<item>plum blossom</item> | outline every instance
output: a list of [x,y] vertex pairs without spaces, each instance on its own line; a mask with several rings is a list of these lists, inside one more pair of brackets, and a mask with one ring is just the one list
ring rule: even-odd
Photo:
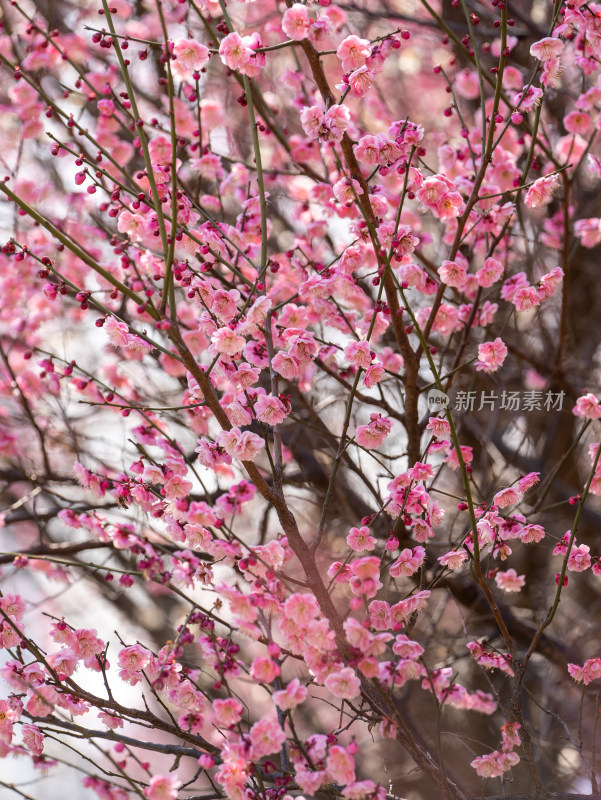
[[508,771],[520,761],[519,756],[513,752],[503,752],[496,750],[491,753],[478,757],[472,761],[470,765],[474,768],[479,776],[485,778],[492,778],[499,777]]
[[579,238],[583,247],[588,248],[595,248],[601,241],[601,218],[588,218],[577,220],[574,224],[574,235]]
[[242,432],[239,428],[234,427],[227,431],[221,431],[217,438],[217,442],[225,451],[230,456],[245,461],[254,461],[258,454],[265,446],[264,440],[260,436],[249,431]]
[[217,725],[229,728],[235,726],[241,720],[244,709],[241,703],[235,698],[227,698],[225,699],[217,699],[213,701],[213,708],[215,716],[215,721]]
[[357,341],[353,340],[345,347],[344,352],[345,357],[348,362],[356,367],[360,367],[364,369],[368,369],[372,361],[372,354],[370,344],[366,341]]
[[568,664],[568,670],[572,678],[577,682],[587,685],[594,680],[601,678],[601,658],[596,657],[587,659],[582,666],[571,663]]
[[516,504],[522,498],[522,492],[516,487],[509,487],[501,490],[494,495],[493,503],[500,508],[504,508]]
[[300,683],[299,678],[294,678],[284,689],[276,691],[272,694],[272,698],[275,704],[283,711],[289,710],[297,706],[306,700],[308,696],[308,689]]
[[271,395],[259,395],[254,404],[255,415],[259,421],[271,426],[279,424],[285,419],[288,413],[284,404],[279,398]]
[[198,73],[208,62],[210,55],[209,49],[203,44],[192,39],[178,39],[173,46],[173,52],[176,58],[172,63],[172,71],[176,77],[189,81],[194,79],[194,72]]
[[310,28],[311,23],[306,6],[300,3],[295,3],[284,12],[281,25],[283,31],[288,38],[294,41],[300,41],[307,38]]
[[252,748],[252,757],[256,760],[273,753],[277,753],[286,740],[286,734],[278,722],[277,718],[264,718],[253,725],[250,730],[249,735]]
[[459,550],[457,551],[449,551],[438,558],[441,564],[452,571],[460,569],[469,556],[464,550]]
[[372,551],[375,549],[376,539],[370,535],[369,529],[366,525],[359,528],[354,527],[350,529],[349,535],[346,538],[347,543],[355,552]]
[[319,139],[322,141],[340,141],[348,126],[350,119],[350,111],[346,105],[331,105],[326,112],[318,106],[307,107],[302,110],[300,115],[302,127],[308,137],[314,139]]
[[504,268],[501,262],[491,257],[486,259],[483,267],[477,271],[476,276],[478,281],[478,285],[484,288],[487,288],[494,284],[503,275]]
[[506,592],[518,592],[525,586],[525,576],[521,575],[517,575],[516,569],[510,569],[504,572],[502,571],[497,572],[495,576],[495,581],[500,589]]
[[[465,464],[471,463],[473,459],[473,448],[470,446],[464,446],[460,446],[460,451],[462,459]],[[455,448],[453,447],[446,459],[446,461],[452,469],[457,469],[459,466],[459,459]]]
[[233,32],[222,38],[219,48],[219,55],[223,63],[232,70],[237,70],[246,65],[254,54],[253,49],[249,46],[248,37],[241,38],[237,32]]
[[229,327],[218,328],[212,335],[211,340],[212,344],[216,352],[229,357],[235,357],[239,355],[246,343],[244,337],[238,334]]
[[544,37],[544,38],[532,44],[530,48],[530,55],[541,61],[547,61],[560,55],[564,48],[564,44],[560,39],[552,37]]
[[361,97],[369,91],[373,84],[374,78],[373,73],[369,70],[367,66],[362,66],[351,73],[348,77],[348,81],[351,96],[357,97]]
[[366,388],[370,389],[378,383],[379,383],[385,373],[385,370],[382,364],[373,364],[367,368],[364,377],[363,382]]
[[601,418],[601,405],[595,396],[590,392],[578,398],[576,404],[572,410],[572,413],[576,416],[592,420]]
[[150,800],[176,800],[181,783],[175,775],[166,776],[158,775],[151,778],[148,787],[144,789],[144,796]]
[[349,667],[345,667],[340,670],[332,673],[326,677],[324,684],[329,691],[336,697],[344,699],[351,700],[360,695],[360,682],[353,669]]
[[132,242],[139,242],[144,238],[146,227],[146,220],[141,214],[134,214],[124,209],[120,214],[118,220],[118,228],[119,232],[127,234]]
[[337,49],[336,54],[342,63],[342,67],[345,72],[351,72],[363,66],[371,54],[371,46],[369,40],[361,39],[355,35],[349,35],[340,44]]
[[355,438],[358,444],[367,449],[375,449],[380,447],[390,432],[392,427],[392,422],[378,414],[372,414],[370,423],[366,425],[361,425],[356,428]]
[[275,372],[279,374],[287,380],[292,380],[298,377],[300,373],[300,364],[298,359],[292,354],[284,352],[278,352],[272,360],[272,365]]
[[559,179],[557,175],[551,175],[540,178],[531,185],[526,194],[524,201],[527,206],[531,208],[538,208],[547,205],[551,202],[555,190],[559,185]]
[[425,548],[418,546],[413,549],[407,548],[402,550],[397,560],[390,566],[389,571],[390,575],[395,578],[402,576],[408,577],[414,574],[424,562],[426,553]]
[[567,568],[572,571],[577,572],[583,572],[591,566],[590,546],[583,544],[578,546],[573,546],[570,552],[567,563]]
[[503,364],[508,352],[507,348],[501,338],[497,337],[494,341],[484,343],[478,346],[478,359],[476,362],[476,370],[488,373],[496,372]]
[[465,266],[457,262],[445,260],[442,265],[438,270],[441,280],[447,285],[458,289],[462,289],[465,287],[467,280],[467,271]]
[[103,328],[108,337],[111,344],[116,347],[126,347],[129,341],[129,327],[126,323],[119,320],[112,316],[108,316],[105,321]]
[[357,180],[351,179],[345,177],[336,182],[332,188],[335,196],[339,203],[346,205],[355,203],[357,195],[363,194],[363,190]]
[[335,745],[329,748],[326,766],[330,779],[344,786],[355,781],[355,764],[352,755],[344,748],[339,745]]
[[38,726],[26,723],[21,725],[21,733],[23,742],[30,751],[39,756],[42,754],[43,750],[44,735]]

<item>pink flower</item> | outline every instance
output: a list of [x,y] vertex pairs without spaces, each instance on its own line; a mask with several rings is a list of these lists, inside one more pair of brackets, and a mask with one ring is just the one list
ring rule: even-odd
[[215,716],[215,723],[219,726],[230,728],[236,725],[242,719],[243,708],[242,704],[236,698],[228,698],[226,699],[218,699],[213,701],[213,708]]
[[448,220],[456,218],[462,213],[463,205],[463,200],[459,192],[451,191],[442,195],[436,205],[435,211],[440,220]]
[[484,266],[475,273],[478,281],[478,285],[484,288],[488,288],[498,280],[503,275],[504,268],[501,262],[491,257],[486,259]]
[[44,684],[34,689],[30,689],[27,695],[28,699],[24,709],[33,717],[45,717],[52,713],[59,698],[58,692],[52,687]]
[[332,188],[335,196],[338,202],[344,205],[351,205],[356,203],[356,196],[364,193],[358,181],[344,177],[335,183]]
[[563,121],[565,129],[570,133],[575,134],[588,135],[592,127],[591,117],[586,112],[575,110],[565,116]]
[[369,91],[373,84],[374,76],[367,66],[362,66],[350,74],[348,78],[351,96],[357,97],[361,97]]
[[[515,763],[519,763],[519,756],[514,753],[505,754],[498,751],[493,751],[492,753],[478,757],[472,761],[470,765],[474,768],[479,776],[485,778],[492,778],[499,777],[511,767],[511,760]],[[513,756],[514,758],[509,760],[506,756]]]
[[363,526],[359,528],[354,527],[350,529],[349,535],[346,538],[347,543],[355,552],[372,551],[375,549],[376,539],[370,535],[368,526]]
[[300,683],[299,678],[294,678],[285,689],[277,691],[272,694],[272,698],[275,704],[283,711],[290,710],[305,701],[308,695],[308,689]]
[[518,592],[525,586],[525,576],[521,575],[519,577],[514,569],[510,569],[504,572],[502,571],[497,572],[495,576],[495,581],[500,589],[506,592]]
[[519,479],[518,486],[521,492],[525,492],[534,486],[539,482],[540,478],[540,473],[536,472],[531,472]]
[[148,787],[144,789],[144,795],[150,800],[176,800],[181,783],[175,776],[166,776],[158,775],[151,778]]
[[383,365],[379,364],[373,364],[366,369],[363,382],[366,388],[372,388],[383,378],[385,371]]
[[176,499],[188,497],[193,487],[192,483],[177,475],[173,475],[164,485],[165,496],[169,499]]
[[376,135],[367,135],[360,138],[358,144],[354,146],[354,152],[357,159],[361,164],[368,167],[372,167],[379,163],[380,141]]
[[463,549],[458,551],[449,551],[438,558],[441,564],[451,570],[461,569],[461,567],[468,557],[467,553]]
[[392,578],[403,576],[411,576],[418,570],[423,563],[425,558],[425,548],[418,546],[413,549],[407,548],[402,550],[397,560],[390,566],[389,572]]
[[282,401],[278,398],[271,395],[259,395],[254,404],[254,409],[257,419],[265,424],[272,426],[279,424],[285,419],[288,413]]
[[288,38],[295,41],[301,41],[307,37],[310,27],[310,19],[305,4],[296,3],[284,12],[281,25],[283,31]]
[[574,224],[574,235],[579,238],[583,247],[588,248],[592,248],[601,242],[601,219],[597,218],[579,219]]
[[287,617],[294,620],[297,624],[303,627],[309,626],[314,618],[319,617],[320,611],[317,601],[313,595],[307,594],[296,593],[289,596],[284,605],[284,611]]
[[583,682],[586,686],[592,681],[601,678],[601,657],[587,659],[581,668],[579,665],[568,663],[568,670],[573,679],[577,682]]
[[[473,459],[473,448],[470,446],[460,446],[460,450],[463,462],[467,464],[471,463]],[[457,469],[459,465],[458,455],[454,446],[445,460],[452,469]]]
[[517,487],[509,487],[501,490],[494,495],[493,503],[500,508],[504,508],[516,504],[522,498],[522,494]]
[[560,55],[564,48],[564,44],[560,39],[552,37],[546,37],[531,45],[530,50],[530,55],[541,61],[547,61]]
[[223,63],[231,70],[238,70],[249,62],[255,52],[243,40],[238,33],[232,32],[223,38],[219,47],[219,55]]
[[343,40],[338,47],[336,53],[337,57],[342,61],[342,67],[344,72],[351,72],[363,66],[371,54],[371,46],[369,40],[361,39],[355,35],[350,35]]
[[243,461],[254,461],[256,457],[265,445],[264,441],[260,436],[249,431],[242,432],[239,428],[234,427],[228,431],[221,431],[217,438],[217,443],[224,449],[227,454],[233,458],[237,458]]
[[366,425],[361,425],[356,428],[355,438],[358,444],[367,449],[375,449],[380,447],[390,432],[392,426],[392,422],[378,414],[372,414],[370,423]]
[[24,723],[21,727],[21,733],[23,742],[28,749],[36,755],[40,756],[43,751],[44,736],[40,729],[36,725]]
[[175,76],[183,80],[189,81],[194,79],[193,74],[200,71],[208,62],[210,54],[209,49],[203,44],[192,39],[179,39],[174,43],[173,50],[176,60],[172,62],[172,70]]
[[343,105],[332,105],[326,113],[318,106],[306,107],[301,111],[300,120],[306,135],[313,139],[319,139],[322,141],[340,141],[350,121],[350,112],[347,106]]
[[536,288],[531,286],[518,288],[513,295],[512,301],[518,311],[526,311],[539,305],[540,303],[540,297]]
[[277,663],[272,659],[268,657],[258,657],[253,660],[250,670],[250,677],[257,683],[269,684],[277,677],[280,675],[280,669]]
[[238,356],[246,344],[244,337],[234,332],[228,327],[218,328],[212,335],[210,339],[216,352],[231,357]]
[[523,527],[519,534],[520,540],[524,543],[537,543],[545,537],[545,532],[543,526],[532,524],[530,524]]
[[273,370],[287,380],[293,380],[299,376],[300,372],[300,365],[298,359],[291,354],[284,352],[279,352],[274,357],[272,362]]
[[15,709],[10,705],[8,701],[1,699],[0,702],[0,745],[7,736],[9,742],[12,735],[13,725],[18,719],[18,715]]
[[47,659],[49,664],[57,674],[66,677],[70,677],[76,669],[79,658],[75,652],[69,648],[64,648],[56,653],[50,654]]
[[0,608],[9,616],[14,617],[16,621],[21,622],[26,610],[26,605],[23,599],[19,595],[6,593],[3,597],[0,598]]
[[210,302],[210,307],[213,314],[223,323],[229,323],[237,312],[237,306],[236,302],[239,295],[238,291],[232,292],[224,290],[217,290],[214,293]]
[[597,419],[601,418],[601,406],[595,396],[591,392],[579,397],[572,411],[572,413],[576,416],[588,419]]
[[431,593],[429,590],[422,590],[417,592],[405,599],[400,601],[390,608],[390,616],[391,626],[393,630],[397,630],[404,625],[407,619],[414,613],[423,609],[426,605]]
[[123,648],[119,653],[118,661],[121,668],[120,677],[134,686],[141,678],[141,671],[147,667],[150,662],[150,653],[138,643],[137,644]]
[[324,124],[329,134],[325,138],[326,140],[330,138],[335,141],[340,141],[350,121],[350,112],[347,106],[334,104],[329,108],[325,115]]
[[467,280],[467,271],[465,266],[457,262],[445,260],[442,265],[438,270],[441,279],[446,285],[460,289],[465,287]]
[[376,630],[383,631],[388,630],[390,626],[390,605],[385,601],[377,600],[373,600],[369,605],[370,623],[372,628]]
[[366,556],[353,561],[350,566],[351,572],[350,587],[355,596],[364,595],[369,598],[374,597],[382,586],[379,580],[380,566],[380,559],[374,556]]
[[476,370],[488,373],[496,372],[502,365],[507,355],[508,351],[506,346],[501,338],[497,337],[494,341],[484,343],[478,346],[478,359],[476,363]]
[[365,341],[356,341],[352,340],[344,349],[344,355],[348,362],[356,367],[360,367],[364,369],[368,369],[372,360],[372,355],[369,342]]
[[567,567],[570,571],[580,572],[584,571],[591,566],[590,547],[584,544],[577,547],[573,547],[568,558]]
[[360,681],[351,667],[345,667],[339,671],[331,673],[325,680],[324,684],[335,697],[350,700],[360,696]]
[[537,208],[548,205],[552,199],[553,193],[559,185],[559,178],[555,175],[551,175],[540,178],[531,185],[526,194],[524,201],[527,206],[531,208]]
[[252,747],[252,756],[253,760],[257,760],[263,757],[279,751],[286,740],[286,735],[276,718],[264,718],[252,726],[249,733],[249,736]]
[[104,331],[107,335],[111,344],[116,347],[126,347],[129,342],[129,326],[124,322],[118,320],[112,316],[106,318],[103,328]]
[[352,783],[355,779],[355,764],[352,755],[344,748],[338,745],[333,745],[329,750],[326,766],[329,779],[343,786],[347,784]]
[[118,220],[118,228],[119,232],[127,234],[132,242],[137,242],[142,240],[145,234],[145,219],[142,215],[134,214],[124,209],[120,214]]
[[444,439],[449,435],[450,429],[450,425],[446,419],[435,417],[430,417],[426,428],[431,431],[433,436]]

